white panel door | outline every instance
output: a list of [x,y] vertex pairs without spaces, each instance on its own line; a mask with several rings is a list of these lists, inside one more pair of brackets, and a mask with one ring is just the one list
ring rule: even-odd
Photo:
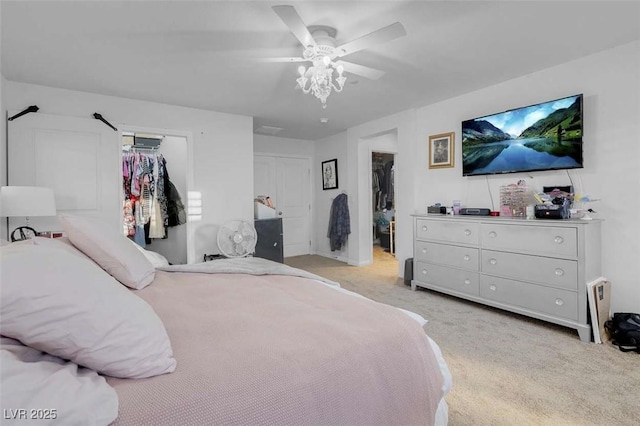
[[[18,186],[40,186],[53,188],[58,212],[69,212],[74,214],[99,217],[109,223],[114,232],[121,232],[121,209],[119,153],[120,144],[117,133],[98,120],[64,116],[57,116],[38,113],[33,113],[18,118],[8,123],[8,184]],[[60,226],[55,218],[42,218],[34,217],[29,221],[37,231],[60,230]],[[25,224],[23,218],[13,218],[10,224],[11,228]]]
[[308,159],[279,157],[277,161],[277,179],[278,185],[276,210],[279,216],[283,218],[284,250],[284,257],[303,255],[310,253],[310,226],[309,179],[310,171]]
[[283,249],[284,257],[310,254],[310,169],[309,160],[305,158],[280,157],[264,155],[254,155],[254,195],[265,195],[271,197],[277,213],[283,220]]

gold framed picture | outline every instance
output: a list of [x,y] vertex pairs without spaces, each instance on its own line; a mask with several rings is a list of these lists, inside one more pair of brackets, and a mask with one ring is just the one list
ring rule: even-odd
[[446,168],[454,167],[454,151],[455,135],[454,131],[449,133],[446,133],[429,136],[429,169]]

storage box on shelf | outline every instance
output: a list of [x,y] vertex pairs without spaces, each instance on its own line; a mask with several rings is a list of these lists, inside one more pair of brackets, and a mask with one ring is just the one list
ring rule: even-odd
[[414,276],[412,290],[419,286],[576,329],[582,341],[591,341],[591,328],[588,322],[588,312],[586,284],[600,276],[600,221],[561,220],[555,221],[530,220],[514,218],[414,215]]

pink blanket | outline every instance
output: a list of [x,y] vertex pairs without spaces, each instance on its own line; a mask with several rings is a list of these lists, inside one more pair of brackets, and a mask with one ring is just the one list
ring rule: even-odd
[[115,388],[120,401],[119,416],[114,425],[237,425],[349,425],[432,424],[442,393],[443,379],[425,333],[417,323],[393,307],[344,294],[306,278],[276,275],[256,276],[240,274],[206,274],[157,271],[154,284],[136,293],[152,305],[166,326],[178,364],[175,372],[147,379],[132,380],[109,378],[107,382]]

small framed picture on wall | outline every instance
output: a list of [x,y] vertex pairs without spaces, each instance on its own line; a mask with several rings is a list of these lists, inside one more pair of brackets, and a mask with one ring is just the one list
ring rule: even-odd
[[334,159],[322,162],[322,176],[323,190],[336,189],[338,188],[338,174],[337,159]]
[[430,169],[454,167],[454,152],[455,132],[447,133],[429,136],[429,167]]

